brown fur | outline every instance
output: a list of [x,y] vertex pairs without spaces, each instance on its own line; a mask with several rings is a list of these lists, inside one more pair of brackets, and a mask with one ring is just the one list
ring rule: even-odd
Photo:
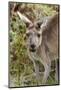
[[[37,56],[41,58],[39,60],[43,64],[44,68],[45,68],[44,77],[43,77],[42,83],[46,83],[46,81],[49,75],[49,73],[51,68],[51,62],[52,60],[57,60],[58,59],[58,44],[59,42],[58,42],[58,30],[60,30],[58,29],[58,22],[60,22],[58,21],[58,14],[57,14],[51,17],[48,21],[47,23],[46,26],[45,26],[46,28],[44,28],[45,30],[44,29],[42,34],[42,44],[39,46],[39,48],[37,49],[37,51],[36,51],[36,56]],[[38,67],[35,65],[35,68]],[[32,57],[31,52],[30,55]],[[35,71],[37,71],[37,69]],[[57,77],[59,77],[57,76]],[[42,29],[42,28],[41,29]],[[37,72],[36,73],[37,73]],[[37,74],[38,75],[38,74]],[[38,76],[37,76],[38,77]]]
[[[59,41],[58,43],[58,39],[59,25],[58,27],[59,21],[59,14],[57,14],[48,18],[47,21],[42,22],[44,23],[40,22],[39,22],[38,26],[37,23],[33,23],[29,20],[28,19],[28,18],[24,16],[20,13],[19,15],[18,13],[19,16],[27,25],[28,32],[32,31],[34,34],[35,30],[37,34],[39,29],[40,31],[41,29],[41,33],[42,37],[39,39],[41,42],[39,46],[36,51],[37,52],[31,52],[27,46],[27,49],[29,57],[33,62],[35,70],[36,76],[37,79],[40,80],[39,73],[39,67],[36,63],[37,60],[41,62],[43,64],[45,71],[44,70],[44,75],[42,81],[43,86],[46,82],[48,78],[49,74],[51,70],[51,61],[53,60],[57,60],[59,58],[58,55],[58,48],[59,46],[58,45]],[[56,74],[57,82],[58,80],[58,75]],[[39,24],[41,26],[40,29],[38,28]],[[35,37],[34,35],[32,39],[36,38]],[[28,38],[29,40],[29,37]],[[56,70],[57,72],[57,69]]]

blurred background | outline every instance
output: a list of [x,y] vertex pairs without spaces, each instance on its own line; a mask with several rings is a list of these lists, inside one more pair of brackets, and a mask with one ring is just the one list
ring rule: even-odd
[[[25,39],[24,41],[24,37],[26,30],[26,26],[24,22],[20,19],[19,18],[17,14],[16,13],[17,10],[21,12],[21,13],[29,18],[32,22],[35,21],[36,21],[43,18],[43,17],[48,16],[54,15],[55,13],[59,12],[59,7],[58,5],[44,4],[32,4],[24,3],[10,2],[9,5],[9,86],[12,87],[17,87],[30,86],[34,86],[41,85],[41,79],[39,83],[37,81],[35,76],[33,64],[31,60],[29,58],[27,54],[26,43]],[[54,74],[55,76],[55,63],[53,60],[52,64],[51,68],[52,66],[52,68],[51,72],[46,84],[49,85],[53,85],[58,83],[55,79]],[[44,69],[43,65],[39,63],[40,68],[40,72],[43,72],[44,70]],[[41,77],[42,79],[42,76]]]

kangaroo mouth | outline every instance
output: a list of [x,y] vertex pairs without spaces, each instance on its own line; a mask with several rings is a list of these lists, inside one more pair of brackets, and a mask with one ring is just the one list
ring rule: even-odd
[[35,52],[37,50],[35,49],[30,49],[31,52]]

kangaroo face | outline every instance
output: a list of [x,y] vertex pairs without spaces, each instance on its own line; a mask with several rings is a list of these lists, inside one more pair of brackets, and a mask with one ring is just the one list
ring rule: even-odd
[[30,21],[27,17],[23,15],[18,11],[17,12],[17,13],[21,20],[26,24],[27,29],[26,32],[27,30],[26,35],[26,41],[27,45],[26,45],[29,50],[33,52],[35,52],[41,44],[42,40],[42,32],[41,28],[40,28],[43,22],[43,20],[35,22],[34,20],[34,22]]
[[27,40],[26,44],[27,42],[27,47],[31,52],[35,52],[40,45],[41,45],[42,39],[42,33],[40,29],[37,25],[33,26],[35,25],[30,25],[28,28],[27,32],[26,33],[26,42]]

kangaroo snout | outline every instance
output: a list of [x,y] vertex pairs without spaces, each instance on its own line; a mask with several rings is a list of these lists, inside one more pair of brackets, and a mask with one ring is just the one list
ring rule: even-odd
[[29,46],[33,49],[36,47],[34,46],[36,45],[32,44]]
[[30,50],[31,52],[35,52],[36,51],[35,46],[35,44],[31,44],[30,46]]

